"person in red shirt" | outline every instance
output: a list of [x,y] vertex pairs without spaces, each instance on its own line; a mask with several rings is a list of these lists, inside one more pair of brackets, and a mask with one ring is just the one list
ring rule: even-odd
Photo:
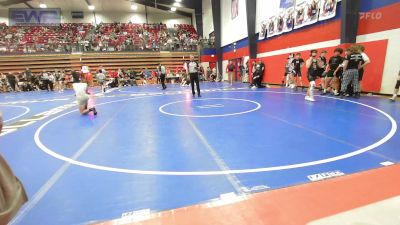
[[233,62],[234,61],[229,61],[228,65],[227,66],[226,71],[228,74],[228,80],[232,86],[233,83],[233,78],[235,70],[235,66]]
[[87,66],[83,66],[81,71],[84,78],[87,82],[88,86],[91,87],[93,86],[93,76],[90,71],[88,67]]

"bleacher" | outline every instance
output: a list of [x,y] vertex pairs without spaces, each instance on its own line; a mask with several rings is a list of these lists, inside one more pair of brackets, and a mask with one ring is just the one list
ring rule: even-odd
[[143,24],[121,23],[100,24],[96,26],[90,24],[68,23],[55,26],[7,26],[4,24],[0,24],[0,53],[4,54],[43,53],[41,52],[52,53],[52,52],[63,53],[90,51],[148,51],[173,50],[186,51],[195,50],[198,42],[198,36],[196,31],[192,25],[174,25],[175,32],[170,32],[165,24]]
[[178,68],[182,68],[185,61],[189,60],[189,55],[192,54],[197,57],[197,52],[106,52],[108,53],[102,52],[87,52],[89,53],[71,54],[39,54],[17,55],[0,55],[0,73],[18,73],[23,72],[26,68],[30,68],[33,73],[39,73],[44,71],[65,70],[80,70],[83,65],[88,66],[92,71],[96,70],[99,66],[103,66],[106,70],[128,69],[132,69],[136,71],[142,70],[146,67],[151,70],[154,69],[161,63],[171,69]]

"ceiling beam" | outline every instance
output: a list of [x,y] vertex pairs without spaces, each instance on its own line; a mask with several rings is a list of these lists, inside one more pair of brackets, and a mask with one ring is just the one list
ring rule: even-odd
[[34,8],[30,3],[26,2],[24,2],[25,5],[32,9],[34,9]]
[[[160,4],[173,6],[173,5],[175,2],[175,0],[157,0],[157,4]],[[194,9],[193,4],[190,3],[194,0],[190,1],[188,1],[189,3],[190,4],[180,3],[181,7],[187,8],[191,8]]]
[[14,5],[27,2],[32,0],[5,0],[7,1],[0,2],[0,5],[3,6],[7,6]]
[[[150,7],[155,8],[154,2],[146,0],[135,0],[135,3],[143,5]],[[189,13],[178,10],[177,9],[174,13],[178,14],[179,15],[191,18],[192,17],[192,13]],[[165,11],[170,11],[170,7],[168,7],[161,5],[157,4],[157,9],[159,9]]]

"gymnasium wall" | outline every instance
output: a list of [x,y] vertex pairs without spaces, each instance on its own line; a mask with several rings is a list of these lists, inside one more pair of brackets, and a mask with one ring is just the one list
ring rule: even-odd
[[256,22],[256,32],[259,33],[261,28],[261,22],[266,20],[273,16],[278,15],[276,14],[280,12],[280,1],[282,0],[267,0],[269,1],[261,0],[257,0]]
[[0,23],[4,23],[8,24],[8,10],[0,10]]
[[[370,1],[362,1],[359,28],[357,39],[358,43],[365,45],[367,53],[371,59],[371,63],[366,69],[362,86],[363,91],[388,94],[393,92],[393,86],[399,70],[398,56],[400,47],[400,20],[397,15],[400,13],[400,2],[392,0],[372,0]],[[340,19],[335,19],[326,23],[318,24],[302,30],[292,32],[277,38],[273,38],[258,44],[258,57],[262,58],[268,69],[264,82],[271,83],[281,83],[284,70],[284,63],[288,54],[292,52],[302,52],[303,58],[307,58],[310,49],[326,49],[331,53],[334,48],[340,44]],[[282,65],[279,67],[267,67],[269,65]],[[307,73],[304,68],[303,74]],[[346,47],[346,44],[340,47]]]
[[[376,92],[386,94],[392,93],[395,81],[400,68],[399,56],[400,42],[400,1],[396,0],[371,0],[367,1],[362,1],[357,42],[365,45],[367,53],[371,59],[372,63],[367,67],[362,85],[363,90],[369,92]],[[328,50],[330,56],[334,48],[340,45],[340,28],[341,24],[340,15],[341,14],[340,7],[338,7],[337,16],[333,19],[302,28],[283,35],[276,36],[270,39],[258,42],[258,58],[262,59],[267,66],[266,75],[263,82],[280,84],[282,82],[284,70],[284,65],[288,54],[294,52],[302,52],[303,58],[307,58],[311,49]],[[235,43],[242,43],[235,53],[231,44],[226,45],[223,49],[224,70],[229,59],[237,58],[248,54],[247,37]],[[257,15],[257,23],[264,19]],[[264,1],[260,0],[260,4],[266,4]],[[343,49],[348,45],[342,45]],[[273,0],[269,4],[273,5]],[[265,12],[264,17],[267,17]]]
[[200,53],[201,57],[201,61],[204,62],[215,62],[213,63],[217,62],[216,51],[216,49],[212,48],[204,48],[206,49],[202,49]]
[[[108,12],[96,12],[96,23],[104,22],[102,23],[124,22],[141,23],[146,23],[146,15],[143,13],[121,12],[116,13],[114,12]],[[160,11],[155,13],[148,13],[148,23],[159,23],[161,22],[169,26],[173,26],[175,24],[191,24],[191,18],[185,17],[175,14]],[[94,17],[92,12],[85,12],[85,17],[83,20],[71,19],[71,12],[63,12],[63,23],[94,23]]]
[[[381,58],[385,58],[384,64],[382,69],[383,71],[382,81],[380,87],[380,92],[388,94],[392,93],[396,79],[400,69],[400,62],[399,58],[400,50],[400,1],[396,0],[374,0],[364,2],[361,9],[363,13],[360,19],[359,29],[358,31],[357,42],[362,43],[367,43],[383,41],[387,42],[386,54]],[[368,72],[371,72],[375,66],[375,62],[372,60],[372,66],[368,68]],[[377,77],[377,73],[371,73],[371,77]],[[374,50],[368,55],[375,55]]]
[[239,13],[236,18],[232,20],[231,13],[231,0],[221,0],[221,23],[222,25],[221,46],[225,46],[242,39],[248,37],[247,30],[246,0],[238,0],[239,4]]
[[214,31],[213,21],[213,17],[211,4],[211,0],[202,0],[203,16],[203,32],[205,37],[208,38],[210,33]]
[[[103,11],[101,12],[96,12],[96,23],[104,22],[102,23],[124,22],[141,23],[146,23],[146,16],[144,13],[122,12],[111,12]],[[175,14],[154,9],[152,9],[148,14],[148,23],[159,23],[161,22],[171,27],[175,24],[191,24],[191,18],[182,16]],[[72,19],[70,11],[62,11],[62,23],[95,23],[93,12],[87,11],[84,12],[84,19]],[[8,10],[0,10],[0,23],[4,22],[8,25]]]

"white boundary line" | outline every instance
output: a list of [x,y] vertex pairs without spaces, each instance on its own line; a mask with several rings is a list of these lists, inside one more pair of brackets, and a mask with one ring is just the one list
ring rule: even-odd
[[30,108],[29,108],[25,106],[9,105],[0,105],[0,107],[8,107],[21,108],[25,109],[25,112],[21,114],[10,119],[4,121],[4,123],[8,122],[12,120],[14,120],[23,116],[30,112]]
[[[194,131],[194,132],[206,148],[208,152],[215,162],[220,170],[231,170],[228,166],[209,143],[202,133],[193,122],[193,121],[188,118],[186,118],[187,121]],[[240,181],[235,174],[226,174],[225,176],[237,193],[239,193],[243,194],[242,188],[243,188]]]
[[[10,223],[10,225],[16,224],[20,222],[39,202],[48,192],[64,174],[71,165],[70,163],[64,162],[62,166],[50,177],[47,181],[33,196],[24,208],[17,215]],[[96,139],[101,133],[110,123],[114,119],[115,115],[113,117],[109,118],[107,122],[100,127],[84,144],[80,148],[72,157],[72,159],[76,159],[80,157],[89,147]]]
[[[372,150],[384,144],[394,136],[397,130],[397,123],[390,115],[383,111],[374,107],[361,103],[349,100],[323,96],[317,96],[323,98],[328,98],[353,103],[372,109],[382,114],[390,120],[391,124],[391,129],[387,135],[380,140],[373,144],[368,146],[346,154],[338,156],[320,160],[296,164],[280,166],[249,169],[243,169],[219,171],[162,171],[142,170],[138,170],[118,168],[97,165],[81,162],[59,154],[46,147],[40,140],[40,133],[45,126],[56,120],[77,110],[70,111],[53,118],[40,126],[35,132],[34,137],[35,142],[40,149],[47,154],[61,160],[80,166],[93,169],[114,172],[132,174],[153,175],[176,176],[204,176],[217,175],[238,174],[242,174],[264,172],[284,170],[299,168],[318,165],[336,161],[352,157]],[[305,94],[286,92],[262,91],[227,91],[230,92],[245,92],[262,93],[264,92],[282,94],[288,94],[303,95]],[[103,103],[97,105],[103,105],[117,102],[133,100],[138,98],[131,98],[125,99]]]
[[[172,116],[182,117],[199,118],[206,118],[219,117],[223,117],[239,115],[248,113],[256,111],[260,109],[262,105],[254,101],[244,99],[226,98],[205,98],[203,99],[192,99],[181,101],[177,101],[169,103],[166,104],[160,107],[159,106],[159,111],[164,114]],[[241,112],[235,113],[225,114],[205,115],[193,115],[177,114],[169,113],[165,111],[164,112],[164,107],[178,103],[186,102],[199,101],[205,101],[208,100],[223,100],[242,101],[249,102],[255,104],[257,107],[253,109]]]

